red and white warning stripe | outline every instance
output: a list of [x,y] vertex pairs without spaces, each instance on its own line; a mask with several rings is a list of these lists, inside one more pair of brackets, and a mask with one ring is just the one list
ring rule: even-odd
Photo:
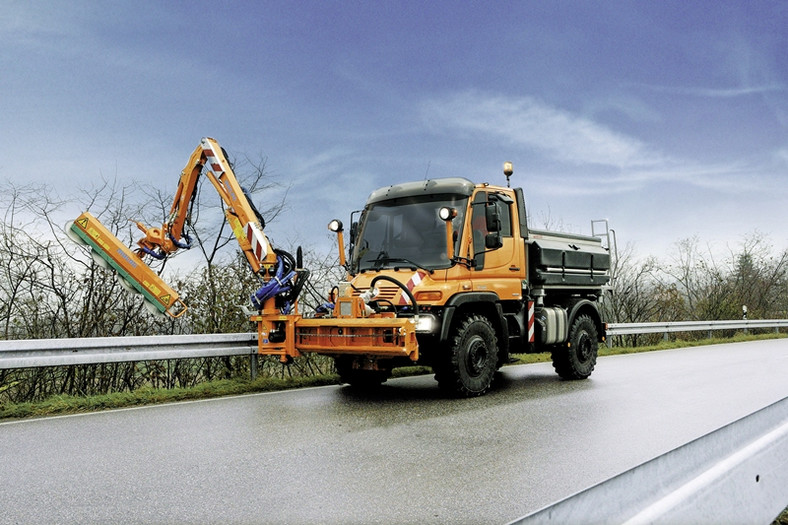
[[267,255],[267,246],[268,244],[264,235],[257,225],[257,224],[251,222],[246,225],[245,229],[247,238],[258,261],[263,261]]
[[[250,222],[244,226],[246,237],[251,246],[251,248],[258,261],[263,261],[266,257],[268,253],[268,243],[266,238],[259,227],[256,223]],[[225,172],[219,157],[219,153],[214,150],[212,142],[206,138],[202,139],[203,153],[205,155],[207,164],[217,179],[221,180],[222,176]]]
[[528,301],[528,342],[532,344],[535,340],[535,331],[534,327],[535,315],[535,309],[533,301]]
[[202,142],[203,148],[203,152],[209,165],[211,169],[218,178],[225,172],[220,163],[218,157],[211,144],[207,139],[203,139]]
[[[412,292],[413,289],[421,283],[426,275],[426,272],[418,271],[410,278],[406,284],[407,289]],[[407,295],[404,292],[400,294],[399,305],[403,305],[410,304],[410,301]]]

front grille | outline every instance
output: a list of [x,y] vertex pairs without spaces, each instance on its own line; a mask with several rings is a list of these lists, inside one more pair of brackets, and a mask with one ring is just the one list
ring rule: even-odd
[[[378,295],[373,300],[384,300],[393,301],[397,295],[400,290],[400,288],[396,286],[385,286],[381,287],[376,287],[379,291]],[[353,292],[353,296],[356,297],[362,293],[354,289]]]

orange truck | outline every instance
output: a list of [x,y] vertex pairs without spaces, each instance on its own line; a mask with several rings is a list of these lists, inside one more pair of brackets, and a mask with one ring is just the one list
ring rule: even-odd
[[333,287],[325,304],[312,312],[299,312],[298,295],[310,276],[298,257],[272,247],[265,235],[263,219],[240,186],[222,148],[212,138],[203,138],[182,172],[171,211],[160,228],[138,224],[144,235],[133,252],[86,211],[66,227],[69,237],[90,248],[94,259],[114,270],[129,290],[142,296],[153,313],[178,317],[188,310],[175,292],[144,262],[148,257],[161,258],[191,245],[186,226],[197,179],[206,175],[225,202],[225,214],[260,286],[251,296],[250,320],[257,325],[259,354],[278,356],[283,363],[310,352],[332,356],[342,381],[362,388],[385,382],[393,368],[418,364],[432,367],[439,387],[453,396],[468,397],[485,394],[491,387],[495,373],[514,354],[550,352],[556,372],[565,379],[586,379],[595,367],[599,344],[606,339],[600,305],[611,278],[611,232],[606,223],[600,236],[586,236],[529,229],[523,189],[509,187],[511,163],[504,164],[507,187],[472,182],[464,178],[435,179],[393,185],[373,191],[360,214],[353,212],[346,255],[343,222],[333,219],[328,227],[338,235],[339,262],[347,272],[346,279]]

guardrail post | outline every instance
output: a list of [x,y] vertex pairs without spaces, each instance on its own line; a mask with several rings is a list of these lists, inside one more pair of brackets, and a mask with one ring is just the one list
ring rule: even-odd
[[668,342],[669,340],[669,332],[665,331],[663,335],[663,341]]
[[250,368],[251,380],[253,381],[257,378],[258,372],[258,353],[254,353],[250,355]]

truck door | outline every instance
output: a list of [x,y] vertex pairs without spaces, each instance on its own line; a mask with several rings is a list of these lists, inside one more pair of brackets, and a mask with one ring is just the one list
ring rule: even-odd
[[[525,276],[524,259],[522,243],[516,243],[513,231],[511,206],[515,204],[510,199],[500,198],[492,192],[478,191],[473,200],[471,224],[472,234],[472,251],[474,266],[471,275],[474,291],[495,291],[502,300],[517,298],[521,297],[521,281]],[[487,226],[487,207],[492,205],[497,206],[499,213],[501,246],[497,248],[487,247],[485,240],[490,232]]]

